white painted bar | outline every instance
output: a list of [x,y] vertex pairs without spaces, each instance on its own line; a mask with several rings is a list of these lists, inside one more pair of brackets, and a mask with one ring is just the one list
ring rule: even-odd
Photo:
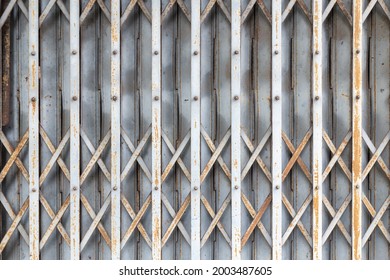
[[161,260],[161,28],[161,0],[152,0],[152,82],[152,256],[154,260]]
[[201,36],[200,31],[201,27],[200,18],[200,1],[196,0],[192,0],[191,5],[191,260],[200,260],[201,240],[201,235],[200,198],[201,194],[200,165],[200,127],[201,123],[200,114],[200,45]]
[[120,229],[121,223],[121,215],[120,217],[121,207],[120,193],[121,187],[121,119],[120,102],[121,98],[120,85],[121,87],[120,70],[120,38],[121,32],[120,15],[120,0],[112,0],[111,3],[111,244],[112,260],[119,260],[121,247],[120,246],[121,233]]
[[282,67],[281,63],[282,37],[281,39],[282,34],[281,30],[282,26],[281,11],[281,0],[273,0],[272,3],[272,81],[272,168],[271,166],[272,172],[272,257],[274,260],[278,260],[282,259],[282,150],[282,102],[281,71]]
[[30,0],[29,3],[29,100],[29,181],[29,236],[30,259],[35,260],[39,260],[39,241],[40,237],[39,224],[39,156],[39,89],[39,0]]

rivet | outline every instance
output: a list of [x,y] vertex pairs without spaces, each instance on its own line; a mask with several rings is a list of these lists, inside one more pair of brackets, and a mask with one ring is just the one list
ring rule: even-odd
[[159,96],[155,96],[154,99],[156,101],[160,100],[159,99]]
[[115,55],[119,52],[116,50],[114,50],[113,53]]
[[237,100],[235,101],[239,100],[239,96],[235,95],[237,96],[234,96],[234,100]]
[[320,53],[319,50],[316,50],[315,53],[317,55]]
[[36,192],[36,188],[32,188],[32,192]]
[[75,186],[73,186],[73,190],[76,191],[77,189],[77,187]]
[[115,191],[119,188],[116,186],[114,186],[113,189]]
[[357,49],[356,52],[358,55],[360,53],[360,49]]
[[320,188],[317,186],[315,186],[315,190],[318,190]]
[[158,51],[154,51],[154,55],[158,55],[160,53]]
[[237,51],[236,49],[234,52],[235,55],[238,55],[239,53],[238,49]]
[[315,100],[319,100],[321,98],[319,96],[315,96]]
[[356,95],[356,99],[359,100],[360,99],[360,95]]
[[33,50],[31,53],[32,56],[35,56],[36,54],[35,50],[34,52]]
[[280,51],[276,50],[274,52],[275,55],[279,54],[279,52]]
[[76,50],[72,50],[72,54],[75,55],[77,54],[77,51]]
[[34,98],[33,96],[31,99],[32,102],[35,102],[36,100],[35,96]]
[[77,101],[78,97],[77,96],[73,96],[72,99],[73,101]]
[[198,96],[194,96],[193,100],[194,99],[196,102],[198,100]]
[[194,186],[194,190],[198,190],[198,187],[196,186]]
[[275,188],[278,189],[280,188],[279,185],[276,185]]
[[158,190],[158,187],[156,185],[154,189],[157,190]]
[[277,101],[281,99],[280,98],[279,96],[275,96],[275,100]]
[[198,51],[194,51],[194,55],[198,55]]
[[112,99],[113,101],[117,101],[118,97],[117,99],[117,96],[113,96]]
[[358,189],[359,189],[359,185],[355,185],[355,188]]
[[236,190],[240,188],[238,187],[240,186],[236,185],[234,187]]

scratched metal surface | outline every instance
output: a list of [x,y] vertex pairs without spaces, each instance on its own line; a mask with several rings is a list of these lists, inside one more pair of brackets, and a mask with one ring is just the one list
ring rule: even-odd
[[[77,0],[38,0],[39,31],[28,17],[37,0],[1,0],[0,5],[1,48],[0,159],[0,259],[7,259],[192,259],[390,259],[390,153],[388,145],[390,137],[390,13],[388,0],[325,0],[201,0],[199,15],[191,10],[197,0],[81,0],[76,10]],[[29,121],[39,122],[40,127],[38,166],[29,166],[29,143]],[[31,98],[29,63],[38,57],[39,96],[37,104]],[[119,41],[118,50],[111,23],[118,20],[118,15],[110,12],[113,4],[120,5]],[[115,113],[120,113],[120,137],[112,142],[111,124],[116,122]],[[232,44],[231,20],[241,21],[241,27],[233,35],[241,39],[239,46]],[[32,54],[29,37],[32,31],[39,32],[39,42]],[[38,191],[29,176],[33,170],[39,170],[40,186]],[[231,77],[231,70],[239,66],[239,89]],[[241,130],[231,129],[232,117],[239,114]],[[112,82],[118,70],[112,61],[119,61],[120,87]],[[80,118],[80,131],[70,124],[75,113]],[[236,165],[241,167],[241,178],[231,183]],[[80,157],[80,172],[71,167],[71,159]],[[40,115],[29,120],[29,112],[35,103]],[[39,210],[30,211],[30,203],[39,196]],[[231,137],[239,137],[238,150],[232,151]],[[112,203],[120,203],[120,214],[112,215]],[[111,221],[120,221],[119,234],[111,229]],[[80,144],[70,145],[70,137],[80,138]],[[79,31],[80,41],[71,41],[70,37]],[[119,152],[112,154],[111,146],[120,144]],[[281,156],[280,172],[273,160]],[[79,30],[70,28],[70,22],[81,25]],[[240,159],[240,165],[231,162],[232,155]],[[38,224],[30,224],[30,217],[38,217]],[[200,123],[192,121],[198,110]],[[120,252],[110,250],[120,242]],[[115,183],[121,179],[118,197]],[[200,147],[199,151],[190,149],[192,143]],[[81,183],[71,186],[70,177]],[[200,26],[191,28],[191,22],[200,22]],[[38,238],[31,234],[39,226]],[[119,155],[119,164],[110,164]],[[323,122],[317,123],[318,113]],[[199,31],[200,38],[192,36]]]

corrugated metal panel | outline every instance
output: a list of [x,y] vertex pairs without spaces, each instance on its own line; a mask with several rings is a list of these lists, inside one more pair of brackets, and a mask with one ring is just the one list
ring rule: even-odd
[[390,259],[390,153],[388,145],[390,138],[389,98],[390,94],[390,4],[388,0],[355,1],[347,0],[92,0],[0,0],[1,55],[0,152],[0,255],[2,259],[346,259]]

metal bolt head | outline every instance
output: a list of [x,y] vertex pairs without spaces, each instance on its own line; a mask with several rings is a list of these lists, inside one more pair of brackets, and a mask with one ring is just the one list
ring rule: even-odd
[[316,50],[315,53],[317,55],[320,53],[319,50]]
[[35,50],[34,52],[33,50],[31,53],[32,56],[35,56],[36,54]]
[[115,191],[119,188],[116,186],[114,186],[113,189]]
[[235,95],[237,96],[234,96],[234,100],[237,100],[235,101],[239,100],[239,96]]
[[194,190],[198,190],[198,187],[196,186],[194,186]]
[[359,100],[360,99],[360,95],[356,95],[356,99]]
[[34,98],[33,96],[31,99],[32,102],[35,102],[36,100],[35,96]]
[[238,187],[240,186],[236,185],[234,187],[236,190],[240,188]]
[[154,51],[154,55],[158,55],[160,53],[157,51],[158,50]]
[[32,192],[36,192],[36,188],[32,188]]
[[355,185],[355,188],[358,189],[359,189],[359,185]]
[[275,188],[278,189],[280,188],[279,185],[276,185]]
[[73,191],[76,191],[77,189],[77,187],[75,186],[73,186]]
[[115,55],[119,52],[117,50],[113,50],[113,55]]
[[73,101],[77,101],[78,97],[77,96],[73,96],[72,99]]
[[195,96],[192,98],[196,101],[199,99],[198,96]]
[[359,54],[360,53],[360,49],[357,49],[356,52],[356,54]]
[[279,53],[278,49],[277,51],[276,49],[274,52],[275,55],[278,55]]
[[234,52],[235,55],[238,55],[239,53],[238,49],[237,51],[236,49]]
[[160,100],[159,99],[159,96],[155,96],[154,99],[156,101]]
[[77,51],[76,50],[72,50],[72,54],[75,55],[77,54]]
[[157,191],[158,189],[158,187],[156,185],[154,189]]
[[315,96],[315,100],[319,101],[318,100],[321,98],[319,96]]
[[318,184],[316,187],[315,185],[315,190],[318,190],[319,188]]
[[194,55],[198,55],[200,53],[198,51],[194,51]]
[[277,101],[281,99],[280,98],[279,96],[275,96],[275,100]]
[[113,101],[117,101],[118,97],[117,96],[113,96],[112,99]]

